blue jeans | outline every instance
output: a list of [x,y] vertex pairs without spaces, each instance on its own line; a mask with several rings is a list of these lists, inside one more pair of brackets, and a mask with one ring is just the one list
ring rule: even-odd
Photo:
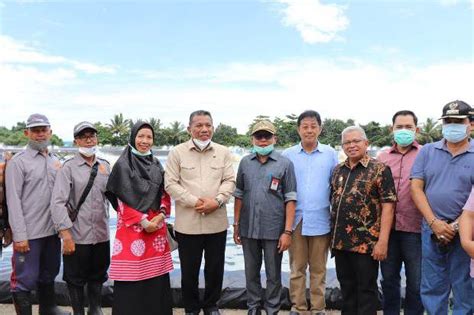
[[423,304],[429,315],[444,315],[448,313],[448,301],[451,288],[453,292],[453,315],[463,315],[472,314],[472,302],[474,295],[471,285],[470,274],[470,258],[461,247],[459,236],[456,236],[447,249],[443,249],[439,248],[436,242],[431,239],[432,232],[425,221],[423,221],[422,228],[422,267],[421,296]]
[[400,282],[401,278],[400,275],[402,264],[403,263],[405,267],[406,283],[406,289],[404,309],[404,314],[414,315],[423,314],[423,307],[420,295],[421,269],[421,233],[414,233],[398,231],[392,231],[389,240],[387,259],[381,263],[382,281],[381,281],[384,299],[383,310],[385,315],[400,314],[401,305]]

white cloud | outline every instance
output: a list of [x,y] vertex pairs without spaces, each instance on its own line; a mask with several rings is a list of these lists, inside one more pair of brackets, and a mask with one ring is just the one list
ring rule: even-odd
[[[73,124],[83,120],[108,122],[113,115],[121,112],[132,119],[156,117],[161,119],[165,125],[177,120],[185,124],[190,112],[200,108],[208,109],[213,113],[216,123],[222,122],[237,127],[240,132],[245,132],[247,127],[256,115],[263,114],[282,117],[290,113],[298,114],[303,110],[311,108],[319,111],[324,118],[356,119],[360,124],[373,120],[388,124],[394,112],[401,109],[410,109],[416,112],[422,121],[428,117],[439,118],[443,104],[455,99],[461,99],[474,105],[474,92],[471,79],[474,68],[473,62],[453,61],[422,66],[401,62],[377,64],[370,61],[349,58],[329,59],[308,58],[304,59],[291,59],[270,63],[233,63],[215,66],[211,68],[173,69],[166,71],[135,71],[124,69],[112,77],[106,73],[97,73],[91,81],[81,79],[79,70],[66,62],[53,62],[54,67],[44,67],[42,62],[34,63],[0,62],[0,111],[0,126],[10,127],[18,121],[24,121],[29,113],[42,112],[49,116],[55,132],[65,139],[71,139]],[[53,58],[47,54],[40,54],[39,60]],[[59,56],[54,56],[53,60],[65,60]]]
[[21,42],[15,40],[8,36],[0,35],[0,64],[26,64],[66,66],[71,67],[76,70],[88,74],[98,74],[103,73],[110,74],[114,74],[116,71],[115,67],[109,66],[101,66],[70,59],[64,57],[47,54],[40,51],[36,48]]
[[283,18],[282,18],[284,25],[291,27],[295,27],[299,32],[305,42],[311,44],[320,43],[324,43],[339,39],[338,33],[346,29],[349,24],[349,20],[345,13],[346,7],[334,4],[323,4],[318,0],[278,0],[284,7],[281,11]]

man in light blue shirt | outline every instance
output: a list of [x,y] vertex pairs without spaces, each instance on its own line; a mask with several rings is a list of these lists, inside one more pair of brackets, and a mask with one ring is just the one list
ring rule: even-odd
[[[290,281],[290,295],[292,303],[291,315],[303,314],[310,310],[314,314],[323,313],[325,306],[325,289],[326,267],[330,238],[330,181],[332,172],[338,161],[336,152],[332,147],[318,142],[318,138],[322,130],[320,114],[315,111],[309,110],[301,113],[297,120],[298,132],[301,139],[300,143],[284,151],[283,155],[290,159],[294,165],[298,191],[298,199],[293,227],[292,244],[289,251],[291,272]],[[308,264],[310,277],[310,308],[306,300],[306,275]]]

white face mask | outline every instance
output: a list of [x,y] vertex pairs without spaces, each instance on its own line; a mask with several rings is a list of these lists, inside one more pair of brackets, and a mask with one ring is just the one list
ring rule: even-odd
[[94,147],[79,147],[78,149],[79,153],[87,157],[91,157],[95,155],[97,151],[97,146],[92,146]]
[[193,141],[196,146],[201,150],[205,149],[209,144],[212,141],[209,139],[205,141],[202,141],[198,139],[194,139],[193,137]]

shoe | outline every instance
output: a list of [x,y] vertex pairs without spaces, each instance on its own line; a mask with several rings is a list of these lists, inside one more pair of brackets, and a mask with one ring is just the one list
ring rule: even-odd
[[69,297],[70,297],[71,304],[73,311],[73,315],[85,315],[84,308],[84,287],[82,286],[77,286],[70,284],[68,284]]
[[326,315],[326,312],[324,311],[312,311],[311,314],[314,315]]
[[205,309],[204,311],[204,315],[221,315],[221,314],[218,308],[213,308],[211,309]]
[[89,282],[87,286],[88,301],[89,303],[88,311],[88,315],[103,315],[102,308],[101,310],[102,287],[102,283],[94,282]]
[[22,291],[18,292],[12,292],[12,296],[14,305],[16,312],[17,315],[32,315],[32,311],[31,294],[30,292]]
[[255,308],[248,310],[248,315],[261,315],[261,309],[259,308]]
[[48,284],[39,284],[38,287],[39,312],[40,315],[72,315],[68,312],[63,312],[56,304],[55,300],[54,283]]
[[185,312],[185,315],[199,315],[200,311],[192,311],[190,312]]

